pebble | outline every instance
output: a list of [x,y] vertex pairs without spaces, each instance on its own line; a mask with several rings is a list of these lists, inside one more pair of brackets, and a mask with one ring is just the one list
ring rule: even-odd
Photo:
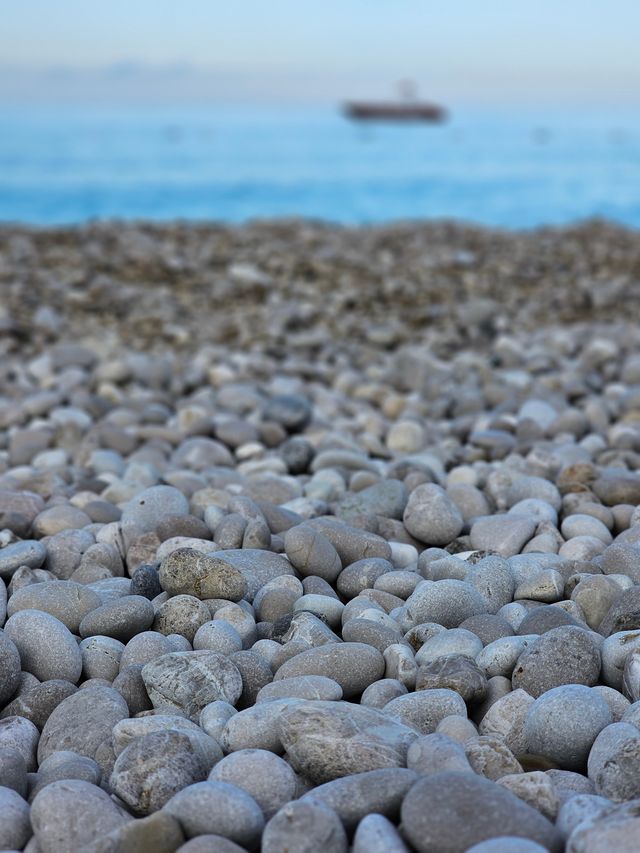
[[346,699],[360,694],[371,684],[383,677],[385,669],[384,658],[378,650],[369,645],[362,643],[345,642],[320,646],[300,653],[284,663],[277,670],[274,677],[275,681],[306,675],[316,675],[331,678],[339,684]]
[[184,594],[203,599],[218,598],[234,601],[241,601],[247,590],[247,583],[241,571],[214,557],[189,549],[178,549],[164,559],[159,567],[159,579],[161,587],[172,596]]
[[[389,713],[344,702],[309,701],[301,704],[296,703],[282,709],[278,721],[280,739],[290,761],[295,769],[317,784],[323,783],[342,776],[390,767],[401,767],[405,765],[407,748],[418,735],[414,728],[406,725]],[[267,707],[274,703],[266,703],[262,707]]]
[[20,610],[8,619],[4,628],[7,637],[13,641],[19,653],[23,670],[31,673],[41,681],[53,679],[63,679],[75,684],[79,681],[82,671],[82,656],[77,644],[68,628],[59,620],[47,613],[35,610]]
[[3,850],[20,850],[24,848],[32,834],[30,818],[30,807],[23,797],[13,789],[0,784],[0,845]]
[[393,823],[380,814],[368,814],[359,823],[353,839],[353,853],[408,853],[408,849]]
[[594,686],[599,678],[601,666],[601,657],[599,649],[587,632],[577,627],[567,626],[552,629],[542,635],[522,652],[516,663],[512,676],[513,689],[521,688],[535,698],[540,697],[546,691],[564,684],[582,684],[588,686]]
[[45,583],[35,583],[15,591],[11,596],[7,610],[8,615],[12,616],[20,610],[36,610],[45,612],[59,620],[73,633],[77,634],[80,623],[87,614],[100,606],[102,602],[98,594],[86,586],[70,580],[62,581],[53,579]]
[[101,635],[113,638],[125,644],[135,636],[151,627],[155,616],[153,607],[147,598],[137,595],[129,595],[104,604],[89,612],[81,621],[79,627],[79,635],[84,638],[96,635]]
[[420,485],[411,492],[403,516],[404,525],[409,533],[421,542],[431,545],[446,545],[459,535],[463,527],[464,522],[460,511],[442,487],[432,483]]
[[527,712],[524,725],[524,735],[529,753],[546,757],[563,769],[583,772],[593,743],[602,730],[612,722],[609,706],[599,694],[584,685],[564,685],[552,689],[544,693],[532,703]]
[[0,578],[10,578],[19,567],[26,566],[30,568],[37,568],[41,567],[47,556],[47,551],[44,545],[38,540],[25,540],[6,545],[0,549]]
[[117,806],[105,791],[93,784],[80,780],[63,780],[54,782],[42,789],[33,801],[31,808],[31,820],[36,841],[42,853],[57,853],[62,850],[77,850],[124,824],[129,819]]
[[295,773],[286,761],[266,750],[254,749],[246,749],[233,752],[225,757],[214,766],[209,775],[209,781],[224,782],[242,789],[256,800],[267,821],[284,805],[295,798],[297,785]]
[[616,802],[622,802],[640,797],[640,778],[637,771],[640,758],[640,732],[636,727],[625,722],[619,722],[608,725],[600,731],[591,748],[588,759],[588,776],[593,781],[597,794]]
[[228,702],[232,705],[238,701],[242,692],[242,678],[236,666],[223,655],[206,650],[189,652],[173,652],[155,659],[146,664],[142,671],[142,677],[154,707],[170,705],[183,712],[190,718],[197,720],[202,709],[209,703],[220,699]]
[[[537,842],[545,849],[558,849],[559,837],[551,822],[506,789],[489,780],[469,773],[448,771],[422,777],[415,784],[404,799],[401,812],[404,831],[409,841],[419,853],[437,849],[465,852],[476,843],[503,836],[511,835]],[[473,821],[467,818],[473,814]]]
[[314,853],[320,849],[328,853],[347,853],[348,847],[347,836],[339,817],[332,809],[322,803],[311,800],[297,800],[287,804],[267,823],[262,838],[261,853],[283,853],[292,849],[299,853]]

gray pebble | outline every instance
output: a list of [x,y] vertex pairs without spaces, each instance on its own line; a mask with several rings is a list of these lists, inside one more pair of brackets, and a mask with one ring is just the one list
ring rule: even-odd
[[[387,767],[405,766],[407,748],[417,736],[417,732],[387,713],[344,702],[306,701],[282,709],[278,721],[280,738],[294,769],[318,784],[346,775]],[[275,703],[264,703],[261,707],[266,708]]]
[[376,814],[369,814],[360,821],[353,839],[353,853],[408,853],[408,849],[394,825],[382,815]]
[[488,780],[470,773],[442,772],[420,778],[406,796],[402,805],[402,825],[407,838],[419,853],[426,853],[434,849],[463,853],[476,843],[505,835],[513,835],[540,843],[544,849],[558,849],[559,837],[551,822],[504,788]]
[[4,850],[20,850],[24,848],[32,834],[30,818],[30,809],[28,804],[19,793],[10,788],[0,785],[0,847]]
[[599,733],[611,723],[611,714],[605,700],[597,693],[582,685],[564,685],[545,692],[530,706],[525,719],[524,731],[528,752],[545,757],[567,770],[583,771],[592,746]]
[[209,781],[218,781],[237,786],[247,792],[259,805],[267,821],[285,804],[296,797],[296,777],[294,772],[286,761],[270,752],[258,749],[246,749],[233,752],[217,763],[209,774]]
[[82,671],[82,660],[79,648],[71,633],[61,621],[46,613],[35,610],[21,610],[9,618],[5,625],[5,633],[14,643],[20,654],[22,669],[33,674],[41,681],[52,679],[63,679],[77,684]]
[[101,678],[111,683],[116,677],[120,669],[120,662],[124,649],[124,644],[111,637],[103,636],[93,636],[82,641],[79,646],[82,658],[83,674],[86,679]]
[[11,699],[18,689],[20,684],[21,666],[21,659],[18,649],[9,636],[0,630],[0,708],[3,708]]
[[405,724],[414,728],[422,734],[434,733],[441,720],[448,716],[457,714],[466,718],[467,711],[465,703],[461,696],[453,690],[443,689],[424,689],[417,693],[410,693],[392,700],[383,708],[384,712],[395,716]]
[[207,833],[220,835],[247,847],[253,847],[258,843],[264,824],[264,817],[262,811],[254,799],[245,791],[234,785],[218,781],[206,781],[189,785],[178,792],[165,804],[164,810],[177,819],[187,837],[193,837]]
[[616,802],[634,799],[640,796],[640,777],[638,773],[638,767],[640,760],[640,732],[636,727],[624,722],[610,724],[602,729],[593,743],[588,760],[588,776],[594,782],[597,794]]
[[304,651],[282,664],[273,676],[276,681],[286,678],[305,675],[319,675],[333,678],[342,688],[344,696],[348,698],[361,694],[368,686],[383,676],[385,669],[384,659],[381,653],[371,646],[360,643],[337,643],[322,646]]
[[89,613],[82,620],[79,627],[80,636],[86,638],[95,635],[102,635],[114,638],[122,643],[126,643],[140,632],[145,631],[150,627],[154,619],[154,610],[149,600],[142,596],[130,595],[102,605]]
[[442,580],[440,581],[425,581],[417,586],[415,590],[407,600],[406,605],[408,617],[415,625],[425,622],[434,622],[448,628],[457,628],[466,618],[486,612],[486,604],[484,599],[474,586],[467,582],[456,580]]
[[234,705],[240,697],[243,688],[241,675],[236,666],[229,660],[217,653],[203,650],[190,652],[175,652],[165,655],[150,662],[143,668],[142,675],[148,694],[155,708],[161,705],[172,705],[194,720],[198,719],[200,712],[207,704],[218,699],[222,699]]
[[266,825],[262,838],[261,853],[286,853],[294,850],[298,853],[315,853],[319,850],[329,853],[347,853],[348,847],[347,837],[341,821],[334,811],[324,804],[308,800],[298,800],[285,805]]
[[532,696],[538,697],[548,690],[563,684],[582,684],[591,687],[598,682],[601,664],[600,651],[589,634],[580,628],[571,626],[566,626],[549,630],[522,652],[516,663],[512,676],[512,682],[514,689],[522,688]]
[[305,675],[278,680],[265,685],[260,689],[256,697],[256,704],[282,698],[297,698],[311,700],[338,701],[343,698],[343,692],[341,686],[333,679],[325,676],[313,675]]
[[117,691],[109,687],[96,686],[80,690],[60,702],[47,719],[38,745],[38,760],[41,762],[55,751],[66,749],[94,758],[98,747],[110,736],[114,725],[120,720],[128,717],[128,708],[126,702]]
[[223,560],[187,548],[176,550],[163,560],[159,569],[159,578],[162,588],[172,596],[183,594],[194,596],[201,599],[218,598],[234,601],[241,600],[247,590],[247,583],[241,571]]
[[211,614],[209,608],[199,599],[193,596],[181,594],[171,598],[160,605],[155,615],[152,629],[166,636],[172,634],[179,634],[192,643],[196,633],[200,626],[211,620]]
[[0,577],[5,578],[10,578],[14,571],[22,566],[26,566],[30,568],[38,568],[42,566],[47,555],[47,551],[44,545],[38,540],[24,540],[6,546],[0,549]]
[[174,795],[185,787],[205,778],[208,770],[206,763],[186,732],[169,730],[152,732],[144,736],[136,738],[120,752],[115,762],[110,780],[110,788],[138,815],[147,815],[163,807]]
[[77,850],[124,824],[129,819],[116,805],[106,792],[96,786],[81,780],[63,780],[54,782],[41,790],[32,803],[31,812],[31,819],[35,836],[39,850],[43,853],[58,853],[63,850]]
[[460,534],[463,526],[463,518],[458,508],[445,491],[438,485],[431,483],[420,485],[411,492],[403,517],[404,524],[408,532],[415,538],[429,545],[447,545]]
[[99,597],[94,591],[83,585],[70,580],[62,581],[54,580],[49,582],[32,584],[17,591],[11,597],[7,610],[9,617],[21,610],[30,609],[46,612],[58,619],[73,633],[77,634],[79,625],[83,618],[91,611],[99,607],[102,603]]
[[392,820],[398,820],[402,800],[418,777],[414,771],[401,768],[385,768],[361,773],[357,773],[327,782],[314,788],[300,800],[304,802],[310,800],[323,803],[333,810],[340,818],[347,832],[351,834],[366,815],[373,813],[380,814]]

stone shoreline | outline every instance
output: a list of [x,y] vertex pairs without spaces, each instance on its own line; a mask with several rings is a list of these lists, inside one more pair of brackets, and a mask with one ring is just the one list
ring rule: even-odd
[[0,849],[47,853],[71,849],[91,853],[217,853],[307,851],[331,853],[503,853],[637,851],[640,822],[640,234],[602,222],[513,234],[442,222],[350,229],[301,220],[235,226],[102,223],[62,229],[0,228]]

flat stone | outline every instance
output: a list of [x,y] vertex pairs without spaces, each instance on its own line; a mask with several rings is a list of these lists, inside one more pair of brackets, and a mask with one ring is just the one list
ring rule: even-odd
[[235,602],[241,600],[247,591],[247,583],[241,571],[230,565],[224,560],[189,549],[179,549],[171,554],[162,561],[159,571],[160,585],[171,595],[186,594],[202,599],[220,598]]
[[522,549],[535,533],[536,523],[527,516],[505,515],[483,517],[475,521],[471,528],[471,547],[480,550],[491,550],[506,558],[520,553]]
[[241,675],[236,666],[225,657],[217,653],[203,650],[191,652],[173,652],[151,661],[142,669],[142,676],[150,698],[154,706],[172,705],[192,719],[197,720],[202,709],[210,702],[221,699],[234,705],[240,697],[243,687]]
[[96,635],[102,635],[113,638],[125,644],[136,635],[147,630],[154,621],[155,613],[151,603],[146,597],[135,595],[129,595],[104,604],[88,613],[82,620],[79,626],[79,635],[84,638]]
[[31,568],[38,568],[42,566],[47,555],[46,547],[40,542],[36,540],[24,540],[6,546],[0,549],[0,578],[9,578],[19,567],[24,566]]
[[309,701],[282,709],[278,723],[282,743],[294,768],[317,784],[353,774],[390,767],[401,767],[405,765],[407,748],[417,736],[416,730],[403,724],[390,715],[374,709],[343,702]]
[[467,773],[442,772],[420,778],[405,797],[401,811],[403,829],[409,841],[419,853],[427,853],[435,849],[452,853],[464,853],[475,844],[494,838],[509,835],[534,841],[546,849],[559,850],[560,839],[552,824],[538,812],[503,787],[482,777]]
[[303,651],[281,665],[274,675],[274,681],[308,675],[324,676],[331,678],[339,684],[346,698],[361,694],[368,686],[382,677],[386,668],[382,654],[371,646],[361,643],[349,643],[345,642],[325,645]]

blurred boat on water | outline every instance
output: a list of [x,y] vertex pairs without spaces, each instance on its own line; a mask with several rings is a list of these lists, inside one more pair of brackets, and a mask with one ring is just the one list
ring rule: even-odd
[[441,123],[447,119],[447,112],[444,107],[431,102],[417,100],[417,93],[415,85],[410,81],[403,81],[399,84],[400,100],[396,101],[347,101],[342,108],[344,114],[347,118],[358,121],[413,122]]

